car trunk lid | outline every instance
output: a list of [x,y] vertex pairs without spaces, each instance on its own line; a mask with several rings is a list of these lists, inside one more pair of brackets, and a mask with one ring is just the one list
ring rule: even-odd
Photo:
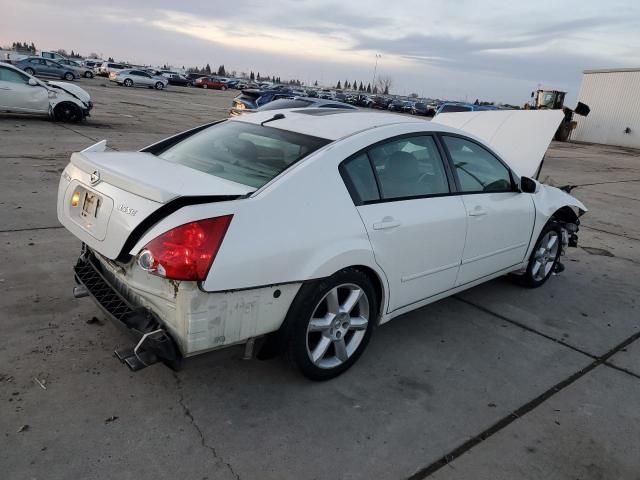
[[76,236],[93,249],[112,260],[118,258],[135,239],[129,237],[140,236],[158,221],[181,207],[189,204],[233,200],[252,192],[255,188],[203,173],[185,166],[167,161],[145,152],[107,152],[86,151],[72,154],[71,161],[64,171],[59,184],[57,212],[59,221]]

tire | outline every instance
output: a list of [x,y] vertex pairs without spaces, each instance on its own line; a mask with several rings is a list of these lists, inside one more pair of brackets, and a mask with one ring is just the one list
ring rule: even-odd
[[128,87],[132,87],[133,85],[133,81],[130,79],[125,79],[123,83],[124,86]]
[[221,89],[223,91],[227,90],[227,87],[226,86],[222,86]]
[[89,78],[89,79],[94,77],[93,73],[89,71],[86,71],[84,75],[85,78]]
[[35,72],[32,68],[28,67],[24,69],[25,73],[29,74],[30,75],[35,76]]
[[64,79],[68,81],[73,81],[75,78],[74,74],[70,72],[66,72],[64,75]]
[[352,268],[342,270],[330,277],[305,284],[301,288],[291,306],[284,323],[286,330],[286,352],[291,363],[306,377],[315,381],[329,380],[343,373],[356,362],[366,347],[376,326],[379,308],[378,300],[372,282],[364,272]]
[[560,258],[561,252],[562,232],[560,227],[552,219],[543,229],[532,252],[526,271],[522,279],[525,286],[532,288],[537,288],[543,285],[549,278],[555,270]]
[[81,121],[84,117],[83,113],[79,106],[73,103],[69,102],[63,102],[55,107],[54,112],[54,119],[58,121],[70,123],[77,123]]
[[207,89],[209,87],[205,84],[203,84],[202,87],[203,89]]
[[155,84],[155,88],[158,90],[162,90],[164,88],[164,84],[162,82],[158,82]]

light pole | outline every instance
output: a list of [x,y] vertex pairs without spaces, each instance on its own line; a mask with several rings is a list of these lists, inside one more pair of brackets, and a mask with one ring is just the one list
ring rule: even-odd
[[377,69],[377,66],[379,58],[381,58],[382,55],[376,52],[375,57],[375,63],[373,75],[373,79],[371,88],[373,89],[375,86],[375,81]]

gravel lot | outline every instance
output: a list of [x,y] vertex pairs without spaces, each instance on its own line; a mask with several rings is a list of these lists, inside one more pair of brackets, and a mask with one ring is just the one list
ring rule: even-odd
[[290,479],[636,479],[640,478],[640,309],[640,152],[611,147],[554,143],[548,151],[542,174],[556,182],[583,185],[573,191],[591,210],[584,218],[579,247],[565,257],[566,271],[538,290],[525,290],[502,278],[413,312],[381,327],[357,366],[329,383],[311,383],[294,372],[282,360],[242,361],[239,347],[192,359],[178,374],[158,364],[133,375],[113,357],[114,347],[128,345],[128,339],[103,319],[90,299],[72,299],[72,268],[81,245],[56,222],[55,205],[58,178],[71,153],[104,138],[117,150],[136,149],[190,127],[225,116],[235,93],[171,87],[165,91],[118,88],[102,78],[78,82],[92,94],[95,106],[92,118],[80,125],[65,125],[31,117],[0,116],[0,220],[0,477],[8,479]]

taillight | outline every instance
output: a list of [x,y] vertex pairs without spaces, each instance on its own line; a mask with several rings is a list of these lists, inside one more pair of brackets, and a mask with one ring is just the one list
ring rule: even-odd
[[147,244],[139,254],[137,260],[140,267],[149,272],[168,279],[179,280],[204,281],[219,250],[233,215],[219,217],[197,221],[182,225],[164,233]]

